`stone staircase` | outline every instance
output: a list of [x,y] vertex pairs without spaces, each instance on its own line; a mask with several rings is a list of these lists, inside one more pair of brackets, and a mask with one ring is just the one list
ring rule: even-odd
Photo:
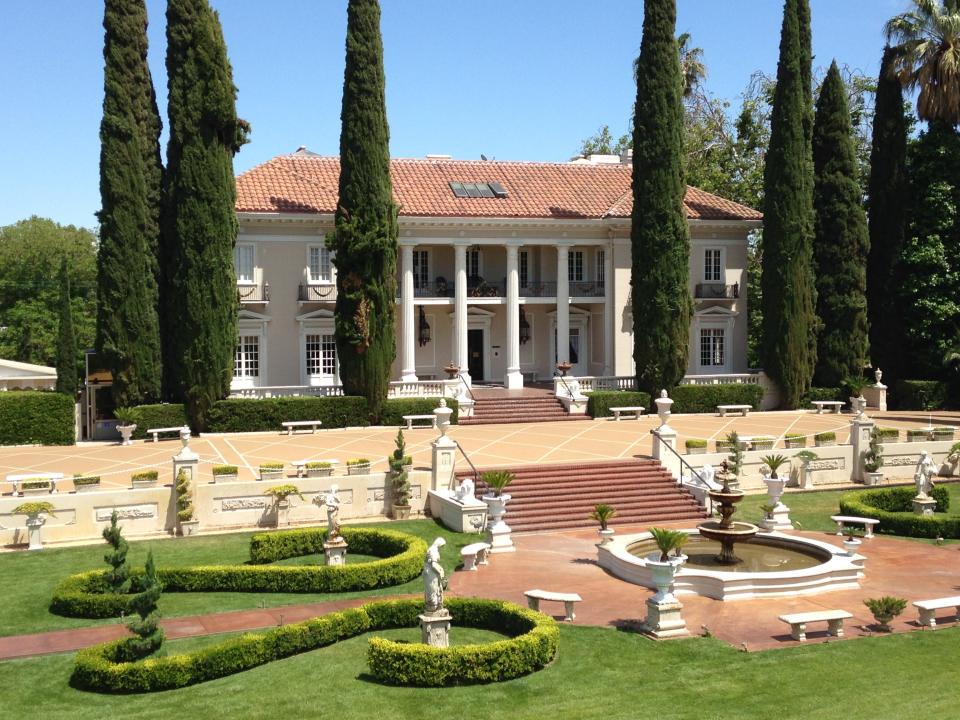
[[457,422],[461,425],[501,424],[591,420],[588,415],[569,415],[562,404],[553,394],[522,397],[476,397],[473,417],[463,418]]
[[[618,511],[610,525],[643,524],[681,520],[699,521],[707,517],[706,513],[690,494],[679,487],[666,469],[656,460],[632,458],[618,461],[556,465],[537,465],[506,468],[515,474],[515,479],[505,492],[511,496],[505,520],[515,532],[525,532],[567,528],[590,527],[597,524],[587,517],[595,504],[602,503],[611,505]],[[486,489],[482,482],[477,485],[477,497],[481,497]],[[472,474],[468,471],[456,473],[459,478]]]

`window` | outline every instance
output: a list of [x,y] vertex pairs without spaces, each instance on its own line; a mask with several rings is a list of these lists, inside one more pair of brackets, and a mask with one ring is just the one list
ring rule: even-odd
[[469,249],[466,253],[466,269],[468,279],[473,278],[480,277],[482,272],[481,259],[481,253],[479,249]]
[[260,353],[260,339],[259,335],[241,335],[238,340],[235,359],[234,378],[259,378]]
[[704,256],[704,282],[723,282],[723,277],[722,254],[722,249],[706,249]]
[[247,243],[242,244],[238,244],[235,249],[235,267],[237,282],[243,284],[251,284],[254,282],[255,250],[254,245]]
[[315,284],[328,284],[332,282],[332,274],[331,255],[329,249],[324,246],[311,246],[309,249],[309,282]]
[[334,376],[337,371],[337,363],[335,339],[333,334],[307,334],[305,338],[306,356],[306,368],[308,376]]
[[519,251],[518,260],[519,288],[527,288],[529,285],[529,252],[525,250]]
[[584,278],[583,251],[570,251],[568,254],[568,280],[571,282],[583,282]]
[[701,328],[700,333],[700,365],[705,367],[725,366],[725,328]]
[[601,249],[596,251],[595,260],[595,279],[599,286],[603,286],[605,279],[605,250]]
[[415,289],[424,289],[430,287],[429,258],[429,252],[425,250],[414,250],[412,255],[413,261],[413,276]]

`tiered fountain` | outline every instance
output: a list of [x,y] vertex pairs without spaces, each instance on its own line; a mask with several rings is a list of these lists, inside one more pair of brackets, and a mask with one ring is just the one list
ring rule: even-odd
[[728,469],[727,462],[723,461],[717,479],[723,482],[722,489],[709,491],[709,496],[717,506],[721,517],[719,521],[708,521],[696,526],[701,536],[721,543],[721,552],[714,558],[719,565],[736,565],[742,562],[734,553],[734,544],[739,541],[748,540],[756,535],[759,530],[758,526],[750,523],[733,521],[732,517],[736,510],[735,505],[743,499],[745,493],[730,488],[729,483],[732,476]]

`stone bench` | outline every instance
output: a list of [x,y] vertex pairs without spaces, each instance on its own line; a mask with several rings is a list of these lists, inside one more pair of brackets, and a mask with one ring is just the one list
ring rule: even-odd
[[874,538],[873,530],[875,525],[879,524],[879,520],[875,519],[855,516],[835,515],[830,517],[837,525],[837,529],[836,536],[843,536],[843,525],[859,524],[865,526],[865,538]]
[[621,419],[621,414],[634,413],[635,419],[639,420],[645,410],[645,408],[641,406],[622,406],[618,407],[610,407],[609,410],[614,414],[616,422]]
[[816,414],[823,414],[826,407],[829,407],[834,414],[839,414],[844,404],[842,401],[816,400],[810,402],[816,407]]
[[828,634],[839,638],[843,637],[843,620],[852,618],[853,614],[842,610],[826,610],[810,612],[780,615],[778,620],[790,624],[792,638],[801,642],[806,642],[806,625],[813,622],[826,622],[828,626]]
[[721,417],[725,417],[728,412],[739,412],[743,417],[747,416],[752,407],[751,405],[718,405],[717,409]]
[[565,593],[546,591],[539,589],[534,589],[523,592],[527,599],[529,608],[536,611],[540,611],[540,602],[545,601],[560,602],[564,603],[565,613],[565,620],[571,622],[575,619],[574,604],[583,600],[577,593]]
[[948,608],[955,608],[955,617],[960,618],[960,596],[949,597],[929,600],[917,601],[912,603],[919,611],[919,618],[921,625],[929,626],[932,630],[936,628],[936,621],[935,614],[936,610]]
[[179,434],[183,427],[182,425],[177,427],[157,428],[148,429],[146,432],[153,436],[153,442],[159,442],[159,434],[176,433],[176,437],[179,437]]
[[281,423],[282,427],[287,430],[287,436],[292,435],[295,429],[300,428],[304,428],[311,427],[311,432],[315,433],[317,427],[322,426],[322,421],[318,420],[301,420],[299,421],[285,421]]
[[461,557],[464,565],[462,570],[469,571],[476,571],[479,565],[489,565],[489,558],[490,544],[483,542],[478,542],[464,546],[461,550]]
[[408,430],[412,430],[414,421],[418,421],[429,422],[431,427],[436,427],[436,416],[433,414],[424,414],[422,415],[405,415],[401,417],[406,421]]

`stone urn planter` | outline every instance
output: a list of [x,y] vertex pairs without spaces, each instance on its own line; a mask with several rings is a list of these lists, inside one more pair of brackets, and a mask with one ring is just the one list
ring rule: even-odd
[[28,530],[28,550],[42,550],[41,529],[47,520],[39,515],[30,515],[26,521],[26,526]]
[[371,466],[369,460],[361,463],[347,463],[347,469],[348,475],[366,475],[370,473],[370,468]]
[[276,503],[277,527],[284,527],[289,525],[289,517],[290,503],[288,499],[284,498],[285,499],[278,499]]
[[556,365],[557,370],[561,373],[561,376],[565,377],[572,367],[573,367],[571,363],[567,362],[563,362]]
[[862,543],[860,539],[852,537],[847,537],[842,542],[848,556],[852,556],[857,553]]
[[126,424],[124,425],[118,425],[117,429],[121,436],[121,446],[128,446],[132,444],[132,436],[138,426],[135,424]]
[[448,379],[452,380],[456,379],[460,372],[460,367],[456,365],[451,363],[443,368],[443,371],[448,375]]
[[879,471],[873,472],[865,471],[863,475],[864,479],[864,485],[869,486],[878,486],[882,484],[883,478],[883,473]]
[[511,498],[508,494],[493,495],[488,493],[481,498],[487,506],[489,519],[487,526],[486,540],[491,546],[491,553],[510,552],[515,550],[511,536],[511,529],[503,519],[506,512],[505,507]]
[[408,519],[410,515],[411,507],[409,504],[403,505],[391,504],[391,513],[394,520],[404,520]]
[[199,520],[189,520],[187,521],[180,521],[180,527],[181,535],[185,537],[191,536],[197,534],[199,529]]
[[599,529],[598,534],[601,540],[600,545],[603,546],[608,545],[612,540],[615,534],[615,530],[611,528],[605,529]]
[[646,563],[651,572],[652,581],[658,590],[649,601],[659,605],[677,603],[677,599],[673,592],[674,580],[677,573],[688,558],[684,554],[679,557],[672,557],[666,561],[648,559]]

